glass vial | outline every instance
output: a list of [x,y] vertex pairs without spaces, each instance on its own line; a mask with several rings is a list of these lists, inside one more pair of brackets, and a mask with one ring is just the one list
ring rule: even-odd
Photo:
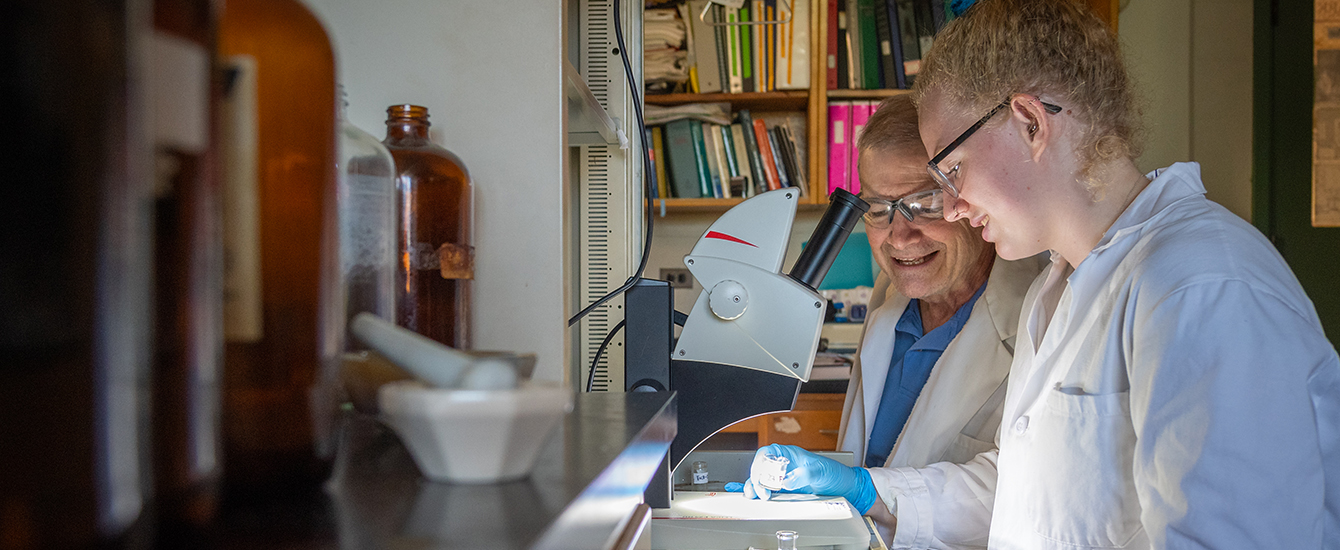
[[213,133],[222,83],[215,75],[215,10],[211,0],[155,0],[150,89],[153,107],[155,224],[154,271],[155,345],[152,400],[154,479],[158,542],[166,546],[195,546],[209,540],[209,527],[216,514],[221,473],[220,380],[223,356],[221,192],[216,167],[218,145]]
[[472,216],[472,186],[466,167],[454,154],[430,141],[428,108],[414,105],[393,105],[387,109],[387,137],[383,142],[394,157],[397,173],[398,208],[397,243],[397,324],[447,345],[461,349],[470,349],[470,281],[473,277]]
[[328,36],[315,16],[298,0],[227,0],[219,21],[219,52],[228,73],[222,120],[225,176],[225,353],[224,394],[225,490],[241,497],[267,498],[316,492],[329,471],[330,462],[319,426],[329,400],[320,397],[321,314],[338,274],[338,263],[328,254],[335,224],[336,161],[335,60]]
[[796,550],[798,536],[795,531],[785,530],[780,530],[776,532],[777,544],[777,550]]
[[789,465],[789,461],[786,457],[769,455],[764,457],[758,469],[759,483],[766,488],[773,490],[778,490],[783,489],[783,482]]
[[696,461],[692,463],[692,483],[697,485],[706,484],[709,482],[709,476],[707,468],[707,463],[704,461]]

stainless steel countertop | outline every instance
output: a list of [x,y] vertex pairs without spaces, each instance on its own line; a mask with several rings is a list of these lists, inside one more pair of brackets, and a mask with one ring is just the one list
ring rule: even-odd
[[544,445],[532,476],[520,481],[489,485],[458,485],[425,480],[396,435],[370,417],[356,415],[347,416],[341,450],[327,488],[337,529],[336,538],[340,548],[442,548],[507,549],[606,548],[640,498],[676,433],[676,407],[672,395],[665,393],[593,393],[576,395],[574,410]]

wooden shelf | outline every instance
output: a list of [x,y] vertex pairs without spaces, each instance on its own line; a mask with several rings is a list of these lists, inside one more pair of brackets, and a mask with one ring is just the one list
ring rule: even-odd
[[742,93],[678,94],[663,94],[647,95],[645,100],[648,105],[676,105],[688,103],[704,103],[727,102],[738,108],[745,108],[753,110],[805,110],[810,96],[808,89],[798,91],[785,91]]
[[899,95],[910,93],[910,90],[900,89],[853,90],[851,89],[836,89],[834,90],[827,90],[826,94],[828,99],[882,99]]
[[[654,199],[653,209],[659,210],[663,201],[668,212],[722,212],[741,203],[745,199],[739,198],[670,198],[668,199]],[[800,199],[798,208],[804,210],[817,205],[827,205],[827,197],[821,197],[822,202],[816,202],[812,196],[805,196]]]

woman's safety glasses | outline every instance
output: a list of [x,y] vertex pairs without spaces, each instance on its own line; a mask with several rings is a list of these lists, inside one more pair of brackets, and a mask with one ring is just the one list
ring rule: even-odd
[[[959,167],[957,163],[947,171],[942,171],[939,165],[945,158],[1002,109],[1010,103],[1011,98],[1007,97],[1004,101],[996,106],[933,157],[928,164],[928,171],[941,188],[955,198],[959,197],[959,190],[954,180],[958,174]],[[1048,113],[1057,114],[1063,109],[1059,105],[1038,101]]]
[[869,226],[877,228],[887,227],[892,223],[895,213],[901,214],[909,221],[920,222],[943,218],[942,189],[932,189],[926,191],[914,193],[893,201],[871,197],[862,197],[870,206],[869,210],[863,215],[863,219]]

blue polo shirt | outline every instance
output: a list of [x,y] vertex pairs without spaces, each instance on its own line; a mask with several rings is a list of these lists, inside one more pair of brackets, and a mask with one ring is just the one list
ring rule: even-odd
[[918,299],[911,299],[895,327],[895,344],[881,399],[866,449],[865,467],[883,467],[936,363],[946,348],[966,324],[974,305],[987,285],[983,283],[966,303],[962,305],[948,321],[924,335]]

